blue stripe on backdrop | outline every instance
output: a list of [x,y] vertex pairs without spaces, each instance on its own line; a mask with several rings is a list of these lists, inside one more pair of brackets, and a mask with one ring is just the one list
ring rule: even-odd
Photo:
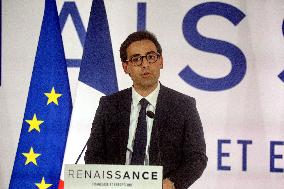
[[81,63],[81,59],[66,59],[66,61],[67,67],[78,68],[80,68]]
[[0,85],[1,87],[2,73],[1,75],[2,71],[1,67],[2,63],[2,0],[0,0]]
[[79,79],[80,81],[101,92],[107,95],[112,93],[118,91],[118,87],[115,66],[114,60],[111,40],[108,23],[106,12],[103,0],[94,0],[92,4],[91,13],[89,18],[89,22],[86,37],[80,70]]
[[141,2],[137,4],[137,13],[138,11],[137,16],[137,31],[141,31],[146,30],[146,4],[145,2],[141,3]]
[[55,0],[45,0],[45,8],[37,50],[30,85],[23,122],[15,160],[9,187],[10,189],[19,188],[57,188],[60,176],[65,148],[68,132],[72,108],[72,104],[66,64],[56,4]]

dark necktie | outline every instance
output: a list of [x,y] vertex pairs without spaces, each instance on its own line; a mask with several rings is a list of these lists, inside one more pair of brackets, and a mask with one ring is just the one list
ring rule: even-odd
[[147,128],[146,115],[146,111],[147,105],[150,103],[144,98],[142,98],[139,103],[140,103],[141,107],[139,114],[137,126],[135,135],[135,139],[133,147],[133,151],[131,160],[131,164],[134,165],[143,165],[145,157],[147,140]]

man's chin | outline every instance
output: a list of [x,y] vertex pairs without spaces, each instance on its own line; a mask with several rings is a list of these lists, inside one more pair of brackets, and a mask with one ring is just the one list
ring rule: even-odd
[[147,89],[148,88],[152,88],[157,86],[158,82],[159,81],[144,81],[146,82],[142,82],[141,85],[143,88]]

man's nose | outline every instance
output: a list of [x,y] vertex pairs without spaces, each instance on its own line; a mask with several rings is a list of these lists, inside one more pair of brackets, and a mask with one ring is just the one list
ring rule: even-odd
[[142,67],[148,67],[150,64],[146,58],[146,56],[143,56],[141,59],[142,63]]

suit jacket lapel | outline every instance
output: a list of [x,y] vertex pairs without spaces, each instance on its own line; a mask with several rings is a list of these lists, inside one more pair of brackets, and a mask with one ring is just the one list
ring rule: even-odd
[[161,157],[159,135],[160,135],[160,131],[166,117],[169,107],[166,107],[168,98],[167,92],[166,88],[162,85],[160,85],[160,89],[158,97],[157,102],[155,113],[155,116],[152,129],[150,147],[149,153],[150,163],[152,165],[161,165],[162,162]]
[[132,92],[131,88],[129,88],[124,91],[124,92],[120,97],[118,100],[118,104],[119,116],[120,120],[119,121],[120,123],[118,124],[120,128],[119,129],[119,135],[118,144],[120,147],[120,153],[121,163],[125,163],[125,158],[127,147],[128,140],[129,134],[130,115],[131,109],[132,96]]

